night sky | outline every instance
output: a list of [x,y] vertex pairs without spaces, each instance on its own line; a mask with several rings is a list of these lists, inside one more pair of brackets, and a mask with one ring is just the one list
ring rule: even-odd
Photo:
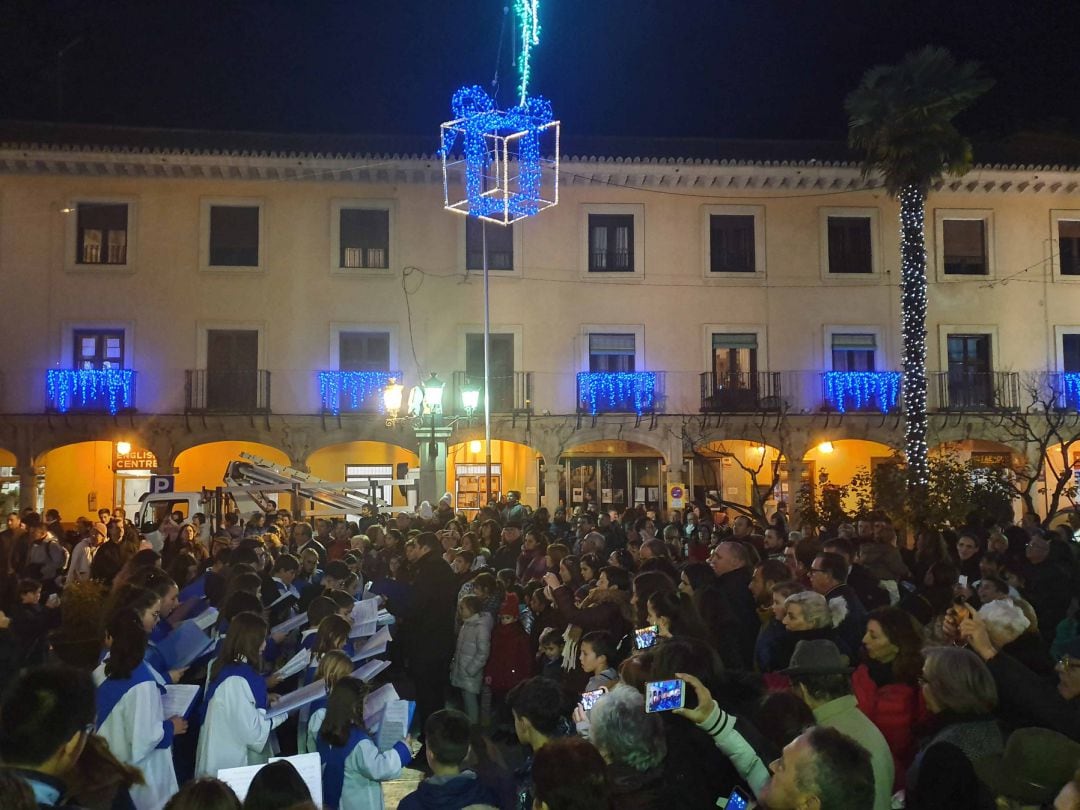
[[[551,98],[565,130],[584,134],[769,139],[844,138],[843,98],[866,69],[929,43],[945,46],[960,58],[978,60],[998,84],[961,122],[968,134],[987,140],[1023,131],[1080,135],[1080,4],[1074,0],[938,0],[541,0],[542,37],[530,90]],[[0,11],[0,118],[31,120],[57,120],[56,52],[80,36],[65,56],[63,120],[97,124],[293,132],[433,133],[449,115],[449,95],[463,83],[489,83],[496,66],[502,6],[501,0],[382,0],[262,2],[203,1],[1,0]],[[500,102],[512,100],[516,79],[509,30],[503,38]]]

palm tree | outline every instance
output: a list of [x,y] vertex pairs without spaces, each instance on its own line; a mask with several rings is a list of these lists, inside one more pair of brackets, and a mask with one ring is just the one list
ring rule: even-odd
[[928,483],[926,337],[927,278],[924,227],[925,202],[931,185],[945,174],[961,175],[971,167],[972,145],[958,130],[952,120],[992,86],[993,81],[980,75],[976,62],[958,63],[947,50],[930,46],[908,55],[897,65],[876,66],[865,73],[858,87],[848,95],[844,104],[849,117],[849,146],[862,154],[862,176],[879,175],[888,193],[899,200],[901,235],[901,307],[903,346],[903,402],[906,424],[905,444],[908,492],[923,490]]

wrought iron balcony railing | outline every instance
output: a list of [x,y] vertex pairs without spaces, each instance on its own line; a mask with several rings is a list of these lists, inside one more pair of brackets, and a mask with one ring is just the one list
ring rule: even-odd
[[887,413],[901,410],[901,389],[902,373],[893,371],[830,371],[822,373],[822,396],[826,409],[841,413],[852,412],[876,412]]
[[195,413],[270,413],[270,371],[260,369],[226,370],[198,369],[186,371],[185,392],[185,411]]
[[705,372],[700,375],[700,410],[704,413],[742,413],[779,411],[782,405],[781,392],[781,376],[779,372]]
[[49,369],[46,376],[46,410],[60,413],[75,412],[116,414],[123,411],[134,411],[136,403],[136,372],[130,369],[116,368],[101,369]]
[[578,412],[590,414],[607,413],[648,413],[660,410],[664,383],[664,372],[582,372],[577,374],[577,390]]

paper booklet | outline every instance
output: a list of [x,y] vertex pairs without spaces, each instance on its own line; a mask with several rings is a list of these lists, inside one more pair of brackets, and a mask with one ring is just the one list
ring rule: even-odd
[[213,607],[209,607],[192,620],[196,626],[205,631],[209,630],[217,621],[219,616],[219,610]]
[[311,657],[311,651],[306,649],[301,649],[278,670],[273,674],[281,680],[283,680],[301,672],[310,665]]
[[[288,761],[295,767],[310,792],[313,804],[317,807],[323,806],[322,782],[322,767],[321,758],[318,752],[287,757],[270,758],[267,764],[279,761]],[[235,768],[222,769],[217,772],[217,778],[231,787],[241,802],[246,798],[250,785],[258,771],[266,765],[260,764]]]
[[349,635],[350,639],[370,636],[377,631],[378,606],[376,601],[368,600],[355,603],[352,612],[352,627]]
[[369,731],[375,735],[375,742],[380,751],[387,750],[406,737],[415,711],[415,702],[401,700],[391,684],[386,684],[369,694],[364,703],[364,722]]
[[200,690],[200,685],[177,684],[164,686],[165,693],[162,697],[163,714],[166,719],[175,716],[186,717],[192,706]]
[[270,634],[283,633],[287,633],[303,626],[308,623],[307,613],[304,612],[290,618],[271,628]]
[[192,620],[188,620],[177,626],[157,647],[169,670],[185,668],[200,656],[211,645],[212,641],[200,627]]
[[352,677],[356,678],[366,683],[368,683],[381,672],[390,666],[389,662],[379,659],[369,661],[352,672]]
[[396,621],[394,616],[390,612],[385,609],[380,609],[377,615],[377,625],[381,627],[383,626],[395,624]]
[[287,714],[320,699],[326,695],[326,685],[324,680],[320,679],[308,685],[280,697],[280,699],[267,710],[267,716],[271,718],[280,715]]
[[355,662],[384,653],[391,638],[389,629],[384,627],[370,638],[366,640],[362,646],[353,653],[351,661]]

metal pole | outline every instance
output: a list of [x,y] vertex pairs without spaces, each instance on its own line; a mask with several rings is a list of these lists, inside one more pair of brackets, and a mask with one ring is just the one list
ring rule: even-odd
[[485,507],[491,501],[492,493],[491,485],[492,465],[491,442],[490,407],[490,309],[488,257],[486,231],[487,221],[481,218],[482,236],[482,252],[484,307],[484,390],[483,394],[485,433],[486,473],[486,500]]

